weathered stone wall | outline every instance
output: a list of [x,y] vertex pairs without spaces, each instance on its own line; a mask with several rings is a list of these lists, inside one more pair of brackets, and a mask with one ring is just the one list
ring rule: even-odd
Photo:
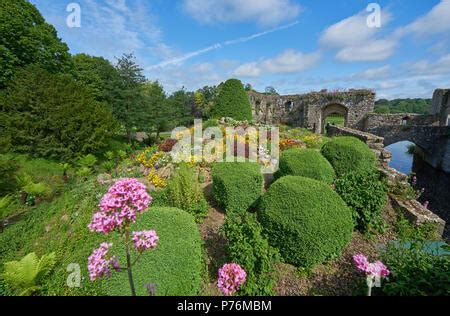
[[432,114],[439,117],[439,121],[441,126],[447,126],[450,124],[449,120],[450,114],[450,89],[436,89],[433,95],[432,106]]
[[392,126],[413,125],[415,126],[420,125],[424,125],[428,126],[435,125],[439,125],[439,118],[434,115],[426,115],[405,113],[397,114],[382,114],[370,113],[366,115],[364,122],[364,130],[370,132],[370,130],[383,126]]
[[346,92],[329,92],[325,90],[324,91],[305,94],[280,96],[281,95],[267,95],[255,92],[248,92],[249,99],[253,109],[253,115],[255,120],[261,123],[274,124],[281,123],[293,126],[307,128],[315,132],[320,133],[324,132],[324,121],[327,116],[331,114],[338,114],[344,116],[346,120],[346,126],[354,128],[363,129],[365,116],[368,113],[372,113],[374,109],[375,99],[375,93],[369,90],[350,90]]

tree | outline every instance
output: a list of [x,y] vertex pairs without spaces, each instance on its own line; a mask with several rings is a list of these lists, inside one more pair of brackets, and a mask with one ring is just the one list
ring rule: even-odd
[[7,83],[18,69],[31,64],[38,64],[43,68],[53,73],[66,72],[71,68],[71,62],[68,46],[57,37],[57,33],[54,27],[46,22],[40,13],[33,4],[25,0],[0,0],[0,88],[4,88]]
[[168,118],[172,126],[184,125],[188,125],[192,123],[194,119],[192,113],[195,105],[194,94],[191,92],[187,92],[184,88],[174,92],[167,100],[168,105],[170,109],[170,115]]
[[265,88],[265,94],[271,95],[275,95],[278,94],[275,88],[271,86],[269,86]]
[[70,75],[58,74],[52,74],[36,65],[32,65],[18,71],[15,76],[0,96],[0,109],[3,114],[2,127],[10,139],[13,150],[41,157],[60,160],[71,160],[77,157],[96,152],[102,148],[110,137],[116,132],[118,126],[106,105],[95,100],[90,92],[82,85],[74,81]]
[[101,57],[95,57],[84,54],[79,54],[72,57],[74,66],[72,72],[75,80],[83,84],[90,89],[97,100],[102,102],[107,101],[108,86],[115,80],[118,78],[118,72],[109,61]]
[[245,120],[252,121],[252,111],[251,107],[250,102],[241,82],[236,79],[231,79],[222,84],[219,88],[219,93],[214,106],[211,110],[211,116],[214,118],[231,117],[237,120]]
[[130,144],[132,140],[132,133],[134,129],[140,129],[144,130],[146,128],[145,115],[145,108],[141,92],[142,85],[145,81],[142,68],[135,62],[135,58],[133,54],[125,54],[119,58],[115,67],[118,73],[118,75],[111,83],[108,87],[107,96],[108,104],[110,105],[112,113],[117,120],[123,127],[125,129],[128,140]]
[[142,92],[144,100],[144,105],[146,109],[146,113],[148,128],[148,132],[156,132],[156,137],[158,141],[159,139],[160,133],[168,129],[169,125],[169,121],[172,113],[171,112],[166,101],[166,96],[163,88],[158,81],[150,82],[150,81],[143,84],[142,88]]
[[248,92],[249,91],[253,91],[253,88],[251,84],[247,83],[244,87],[244,90]]

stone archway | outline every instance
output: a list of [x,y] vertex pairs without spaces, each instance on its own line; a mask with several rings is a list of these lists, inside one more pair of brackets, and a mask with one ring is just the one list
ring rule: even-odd
[[327,118],[331,117],[332,116],[338,117],[342,117],[344,122],[343,125],[346,127],[348,123],[348,115],[349,111],[347,107],[341,104],[333,103],[334,104],[329,104],[323,107],[321,113],[321,119],[320,121],[321,125],[320,130],[323,134],[325,132],[325,128],[327,124]]

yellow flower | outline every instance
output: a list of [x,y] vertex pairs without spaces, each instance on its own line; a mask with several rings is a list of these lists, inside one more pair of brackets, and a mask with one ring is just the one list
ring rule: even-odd
[[151,170],[147,177],[148,180],[157,188],[163,188],[167,186],[167,181],[155,173],[157,172],[153,169],[154,170]]

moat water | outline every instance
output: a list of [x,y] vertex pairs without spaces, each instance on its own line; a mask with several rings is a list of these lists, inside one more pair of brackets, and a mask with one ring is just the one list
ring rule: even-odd
[[420,156],[415,154],[412,155],[408,153],[408,147],[414,144],[408,141],[397,143],[386,147],[392,154],[391,167],[403,173],[408,174],[414,173],[417,177],[417,189],[425,188],[424,194],[420,197],[419,201],[423,203],[428,201],[430,210],[447,222],[445,236],[448,240],[450,237],[450,175],[440,170],[434,168],[422,160]]

